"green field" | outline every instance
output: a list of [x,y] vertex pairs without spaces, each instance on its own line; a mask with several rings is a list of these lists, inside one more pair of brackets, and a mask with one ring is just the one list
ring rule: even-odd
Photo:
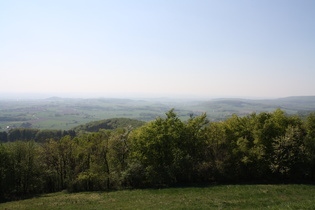
[[126,190],[107,192],[91,192],[73,193],[61,192],[48,194],[44,194],[34,198],[4,203],[0,204],[0,209],[315,209],[315,186],[311,185],[219,185],[217,186],[197,187],[177,188],[155,189],[131,190]]
[[82,99],[53,98],[38,100],[11,101],[5,100],[0,100],[0,131],[7,130],[7,125],[11,128],[18,128],[23,127],[26,123],[33,128],[44,129],[56,129],[67,130],[79,125],[93,121],[115,118],[129,118],[144,121],[151,121],[160,116],[164,117],[166,112],[174,108],[182,120],[187,120],[191,114],[198,115],[206,112],[210,121],[220,121],[228,118],[235,114],[239,116],[244,116],[254,112],[258,113],[263,112],[272,112],[278,108],[280,108],[289,114],[297,114],[303,112],[308,112],[315,111],[315,97],[310,96],[308,97],[293,97],[269,100],[223,99],[217,99],[205,101],[166,99],[137,100],[125,99],[108,99],[104,98]]

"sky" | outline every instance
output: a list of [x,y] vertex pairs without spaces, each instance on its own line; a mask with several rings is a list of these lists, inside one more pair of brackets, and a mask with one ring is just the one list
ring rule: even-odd
[[35,93],[40,94],[63,95],[67,94],[91,96],[151,96],[216,97],[255,97],[266,98],[315,95],[315,0],[156,0],[37,0],[12,0],[8,1],[0,0],[0,93],[13,94],[21,93],[26,94]]

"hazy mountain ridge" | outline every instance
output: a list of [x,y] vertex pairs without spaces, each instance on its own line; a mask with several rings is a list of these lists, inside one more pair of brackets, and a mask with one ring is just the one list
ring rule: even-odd
[[255,112],[257,113],[264,112],[272,112],[279,108],[290,114],[297,114],[315,111],[315,96],[294,96],[285,98],[271,99],[258,99],[225,98],[206,100],[172,99],[173,98],[143,99],[98,98],[70,98],[52,97],[44,99],[14,101],[0,100],[0,130],[4,130],[8,127],[20,127],[28,123],[31,127],[41,129],[69,129],[89,122],[114,118],[128,118],[143,121],[150,121],[160,117],[164,117],[167,111],[174,107],[180,118],[186,120],[192,114],[196,116],[206,112],[208,117],[212,121],[220,121],[230,117],[233,113],[242,116]]
[[207,106],[224,105],[229,105],[237,107],[256,106],[254,107],[275,108],[301,110],[315,110],[315,96],[291,96],[293,97],[289,97],[274,99],[259,99],[261,100],[253,99],[214,99],[203,103],[203,105]]

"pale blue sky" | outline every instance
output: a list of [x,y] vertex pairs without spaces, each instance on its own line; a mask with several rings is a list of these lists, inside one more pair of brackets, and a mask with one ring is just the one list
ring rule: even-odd
[[77,93],[106,96],[139,94],[157,96],[179,95],[183,96],[224,97],[281,97],[299,95],[315,95],[315,0],[309,0],[159,0],[117,0],[113,1],[99,0],[9,0],[0,0],[0,92]]

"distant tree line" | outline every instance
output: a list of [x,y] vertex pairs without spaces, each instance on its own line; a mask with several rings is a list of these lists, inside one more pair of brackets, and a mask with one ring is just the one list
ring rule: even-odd
[[12,128],[14,129],[10,129],[7,133],[6,131],[0,132],[0,142],[5,142],[26,141],[33,140],[36,142],[44,142],[48,139],[52,139],[59,140],[61,137],[69,135],[73,137],[75,136],[75,131],[73,130],[59,130],[43,129],[43,130],[32,128]]
[[164,118],[158,118],[136,129],[129,126],[112,130],[101,129],[97,132],[80,133],[75,136],[68,133],[55,133],[44,140],[36,141],[36,136],[40,131],[26,129],[24,134],[17,141],[0,144],[0,199],[5,200],[14,199],[23,196],[37,193],[54,192],[66,189],[71,192],[78,191],[104,190],[126,188],[153,187],[166,187],[180,184],[234,182],[315,182],[315,113],[310,113],[304,121],[297,116],[289,116],[280,110],[269,113],[252,114],[242,117],[235,115],[222,122],[208,122],[205,114],[200,116],[192,117],[186,121],[182,121],[173,110],[169,110]]
[[113,118],[109,119],[96,121],[94,121],[81,125],[77,126],[72,129],[73,130],[78,133],[79,133],[82,131],[94,132],[98,132],[100,129],[104,129],[111,130],[118,128],[126,127],[130,125],[131,125],[135,128],[144,125],[144,122],[139,120],[127,118]]

